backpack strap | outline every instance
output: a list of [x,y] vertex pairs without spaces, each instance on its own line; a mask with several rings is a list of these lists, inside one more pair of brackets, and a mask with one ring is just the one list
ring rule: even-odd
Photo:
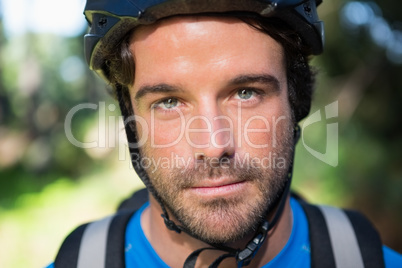
[[358,212],[339,209],[327,206],[314,206],[301,201],[301,204],[308,217],[311,248],[311,267],[316,268],[320,267],[339,268],[347,267],[360,268],[364,268],[385,267],[384,264],[381,241],[377,232],[368,220]]
[[133,214],[146,202],[148,198],[146,191],[140,190],[121,204],[117,213],[113,215],[97,221],[82,225],[75,229],[64,241],[56,257],[54,264],[54,268],[125,268],[125,237],[126,227]]
[[130,197],[126,199],[121,202],[118,208],[118,212],[126,209],[131,210],[139,210],[142,206],[144,204],[149,200],[148,191],[145,187],[133,193]]
[[363,257],[364,266],[368,268],[385,268],[382,243],[380,236],[376,229],[373,226],[362,214],[355,211],[345,210],[345,212],[352,224],[358,241],[361,253]]
[[135,212],[126,210],[103,219],[82,225],[73,231],[64,241],[58,253],[54,263],[55,268],[86,268],[90,267],[103,268],[125,268],[124,244],[126,226],[129,220]]
[[304,202],[300,202],[306,214],[308,220],[311,254],[311,268],[318,268],[322,267],[331,268],[336,268],[335,261],[331,244],[330,239],[329,232],[323,215],[320,211],[318,207],[308,204]]
[[86,228],[88,224],[84,224],[75,229],[64,241],[56,257],[54,264],[54,268],[66,268],[70,267],[73,268],[77,267],[79,251],[81,239]]

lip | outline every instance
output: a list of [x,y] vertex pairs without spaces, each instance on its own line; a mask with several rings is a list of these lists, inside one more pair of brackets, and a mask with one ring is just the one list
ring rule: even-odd
[[188,189],[194,194],[199,195],[205,197],[221,197],[235,194],[239,194],[246,186],[247,182],[243,180],[244,181],[237,181],[231,180],[227,178],[221,178],[217,179],[211,179],[205,180]]

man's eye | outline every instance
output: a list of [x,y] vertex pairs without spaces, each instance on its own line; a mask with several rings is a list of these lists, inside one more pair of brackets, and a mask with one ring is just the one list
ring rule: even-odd
[[168,98],[154,104],[153,107],[154,108],[170,109],[174,108],[178,106],[179,102],[176,98]]
[[237,91],[237,95],[239,99],[241,99],[245,100],[249,99],[255,95],[255,91],[254,91],[250,89],[241,89]]

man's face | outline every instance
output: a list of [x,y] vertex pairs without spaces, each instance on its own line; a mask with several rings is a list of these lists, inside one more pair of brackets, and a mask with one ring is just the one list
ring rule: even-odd
[[130,90],[135,115],[142,120],[136,121],[142,156],[141,163],[147,171],[152,184],[173,216],[197,237],[212,243],[223,243],[235,241],[245,236],[255,229],[265,214],[278,199],[284,188],[291,159],[293,142],[293,126],[288,99],[284,51],[276,41],[239,20],[207,17],[193,18],[170,18],[152,26],[143,26],[136,30],[131,40],[130,48],[134,56],[135,66],[135,80]]

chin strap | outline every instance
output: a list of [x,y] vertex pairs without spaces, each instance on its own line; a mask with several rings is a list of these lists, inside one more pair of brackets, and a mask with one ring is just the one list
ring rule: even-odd
[[[169,218],[167,212],[166,212],[162,214],[161,215],[161,216],[164,220],[165,225],[169,230],[174,231],[178,233],[181,233],[182,229],[183,228],[181,228],[172,221]],[[165,210],[164,208],[163,210]]]

